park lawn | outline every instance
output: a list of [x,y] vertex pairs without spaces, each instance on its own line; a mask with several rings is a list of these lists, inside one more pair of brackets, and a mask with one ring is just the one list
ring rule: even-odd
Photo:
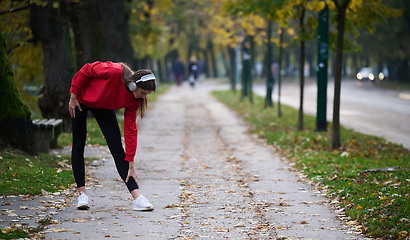
[[58,156],[51,154],[41,154],[38,156],[31,156],[14,149],[2,149],[0,152],[0,195],[14,195],[27,194],[36,195],[41,194],[41,190],[43,189],[48,192],[54,192],[68,188],[74,181],[71,170],[69,167],[70,161],[68,156]]
[[[390,239],[405,239],[409,237],[410,221],[410,193],[409,189],[410,183],[410,151],[399,145],[388,142],[384,139],[377,137],[363,134],[341,127],[341,134],[342,148],[332,151],[331,144],[331,131],[323,132],[315,131],[315,118],[309,115],[304,115],[304,131],[297,131],[298,110],[282,104],[282,117],[278,117],[277,105],[273,108],[264,108],[264,98],[253,94],[254,103],[250,104],[247,99],[240,101],[240,95],[229,91],[214,91],[213,95],[222,102],[234,110],[246,121],[251,124],[252,132],[257,134],[277,149],[279,153],[291,161],[295,167],[304,172],[308,178],[321,183],[320,187],[327,189],[328,197],[333,201],[337,200],[344,209],[347,216],[362,226],[361,231],[368,236]],[[393,171],[381,170],[387,167],[398,167]],[[371,169],[379,169],[379,171],[365,171]]]
[[[71,163],[70,156],[63,156],[59,155],[42,153],[37,156],[33,156],[16,149],[7,148],[5,149],[0,149],[0,195],[39,195],[43,194],[42,190],[53,193],[67,189],[75,183],[71,168]],[[85,164],[87,165],[98,158],[93,158],[85,157]]]

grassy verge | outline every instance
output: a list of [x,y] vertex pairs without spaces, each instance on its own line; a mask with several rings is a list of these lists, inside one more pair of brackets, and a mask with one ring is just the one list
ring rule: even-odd
[[[327,188],[329,197],[340,202],[348,217],[362,225],[362,232],[370,236],[391,239],[405,239],[409,237],[410,221],[409,192],[410,180],[410,152],[397,144],[390,143],[381,138],[366,135],[342,128],[341,132],[342,146],[339,150],[331,150],[331,132],[315,132],[315,117],[305,115],[304,120],[305,131],[297,131],[298,110],[282,105],[282,118],[277,117],[277,108],[263,109],[263,97],[254,95],[254,104],[239,100],[239,96],[229,91],[216,91],[212,93],[222,102],[237,112],[253,127],[252,131],[276,147],[281,154],[295,163],[296,167],[304,172],[309,178],[322,183],[321,188]],[[398,167],[393,171],[365,171],[371,169],[381,169],[387,167]]]
[[[48,192],[54,192],[68,188],[74,181],[71,169],[69,156],[59,156],[52,154],[41,154],[38,156],[31,156],[14,149],[2,149],[0,152],[0,195],[23,195],[27,194],[36,195],[41,194],[41,190],[43,189]],[[93,158],[86,158],[86,165],[93,160]]]
[[36,157],[11,149],[4,149],[0,151],[0,195],[8,195],[12,194],[16,195],[21,194],[41,194],[41,188],[49,192],[55,192],[61,189],[65,189],[74,182],[71,171],[65,166],[69,164],[69,158],[65,157],[60,157],[50,154],[42,154]]

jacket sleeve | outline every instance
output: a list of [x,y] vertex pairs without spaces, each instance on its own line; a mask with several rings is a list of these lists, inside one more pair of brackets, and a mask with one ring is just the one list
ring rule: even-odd
[[97,62],[85,64],[75,75],[72,80],[70,91],[72,93],[74,93],[78,95],[84,84],[85,83],[90,79],[95,78],[102,78],[106,79],[110,77],[109,74],[110,74],[107,68],[104,68],[104,63],[97,61]]
[[138,130],[136,122],[138,108],[125,108],[124,115],[124,128],[125,150],[125,160],[128,161],[132,162],[134,161],[134,157],[136,153],[137,145]]

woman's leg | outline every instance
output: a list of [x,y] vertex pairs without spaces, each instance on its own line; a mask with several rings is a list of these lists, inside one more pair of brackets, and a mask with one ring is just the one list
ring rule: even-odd
[[86,124],[88,109],[89,108],[81,103],[82,112],[77,107],[76,109],[75,118],[72,118],[72,134],[73,140],[71,156],[72,164],[72,168],[77,187],[80,192],[85,192],[85,172],[84,155],[84,151],[87,131]]
[[125,154],[124,149],[122,145],[121,139],[121,135],[117,119],[114,111],[105,109],[91,109],[91,110],[97,121],[102,131],[105,138],[110,151],[114,159],[117,170],[120,176],[126,184],[128,189],[135,198],[135,194],[139,195],[138,185],[134,179],[135,178],[129,178],[128,182],[125,182],[128,174],[129,166],[129,162],[125,160]]

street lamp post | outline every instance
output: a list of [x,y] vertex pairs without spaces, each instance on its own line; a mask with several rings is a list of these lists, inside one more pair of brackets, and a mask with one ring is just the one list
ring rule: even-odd
[[319,12],[318,23],[319,21],[318,32],[318,50],[317,83],[318,90],[317,93],[317,105],[316,128],[317,131],[327,131],[326,109],[327,101],[328,64],[328,26],[329,12],[327,4],[323,10]]

